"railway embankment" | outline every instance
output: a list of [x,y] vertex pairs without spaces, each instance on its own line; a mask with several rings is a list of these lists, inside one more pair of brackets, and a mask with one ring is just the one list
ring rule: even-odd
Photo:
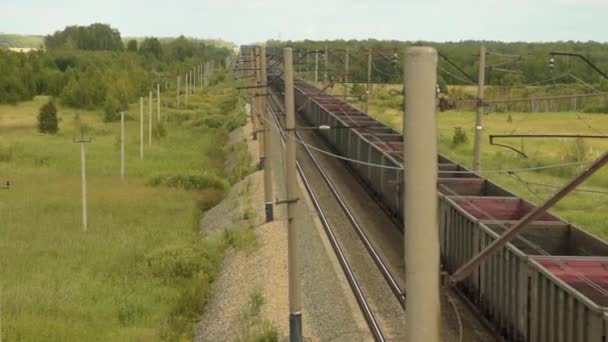
[[[197,325],[194,341],[224,341],[247,340],[260,336],[283,340],[289,333],[288,318],[289,312],[286,208],[275,206],[275,221],[265,224],[264,207],[263,170],[258,172],[259,142],[252,139],[252,126],[248,124],[230,133],[226,166],[228,174],[239,173],[243,158],[250,158],[249,171],[254,171],[234,185],[223,201],[205,213],[200,222],[201,234],[212,234],[224,231],[249,230],[255,241],[242,248],[233,249],[229,252],[215,281],[201,320]],[[306,197],[298,203],[307,207],[297,220],[302,220],[307,229],[297,233],[300,242],[298,251],[302,257],[301,269],[304,310],[304,334],[307,341],[362,341],[371,339],[353,296],[320,225],[316,220],[316,213]],[[284,174],[278,135],[270,138],[275,149],[270,157],[273,166],[275,199],[284,196]],[[243,146],[246,146],[247,156],[243,156]],[[301,186],[300,195],[306,194]]]

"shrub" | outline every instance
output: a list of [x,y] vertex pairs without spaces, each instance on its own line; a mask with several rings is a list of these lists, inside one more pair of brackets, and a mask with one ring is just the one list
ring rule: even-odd
[[110,96],[108,97],[107,97],[104,104],[103,115],[103,121],[106,122],[112,122],[120,120],[120,116],[119,112],[121,108],[120,109],[120,104],[118,100],[115,98]]
[[39,132],[49,134],[56,134],[58,131],[58,126],[57,109],[52,99],[42,106],[39,113],[38,118],[38,128]]
[[187,190],[202,190],[210,188],[214,188],[221,191],[227,190],[229,186],[228,182],[224,179],[214,174],[202,173],[189,173],[185,174],[163,174],[152,177],[148,182],[148,185],[155,186],[164,186],[176,188],[181,188]]
[[153,130],[152,134],[155,140],[159,140],[166,137],[167,133],[167,131],[163,123],[157,123],[153,126]]
[[591,148],[585,140],[581,138],[578,138],[572,142],[567,146],[566,150],[565,159],[569,162],[582,162],[588,160],[590,156],[591,152]]
[[465,131],[460,127],[455,127],[454,130],[454,134],[452,140],[452,146],[456,146],[467,143],[468,142],[468,138]]

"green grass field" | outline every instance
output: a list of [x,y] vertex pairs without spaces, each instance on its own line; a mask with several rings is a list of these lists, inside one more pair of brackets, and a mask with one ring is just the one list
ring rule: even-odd
[[[490,113],[484,116],[484,134],[482,152],[482,169],[489,170],[514,169],[566,163],[577,160],[591,160],[608,150],[608,139],[600,140],[587,139],[582,143],[584,154],[575,155],[581,146],[571,139],[512,139],[499,141],[525,151],[529,158],[525,159],[509,149],[489,145],[488,134],[539,134],[543,133],[596,134],[608,134],[608,114],[550,113]],[[539,203],[558,190],[554,187],[562,185],[574,175],[581,171],[581,167],[566,167],[533,172],[524,172],[510,175],[503,173],[490,173],[483,175],[519,195],[535,203]],[[438,112],[438,130],[440,151],[452,159],[468,167],[472,167],[475,118],[475,113],[462,111]],[[578,225],[608,240],[608,194],[574,192],[552,209],[565,219]],[[400,87],[375,85],[372,90],[373,96],[370,102],[370,114],[380,121],[401,131],[403,127],[403,116],[401,108],[402,97],[398,95]],[[584,183],[584,188],[608,193],[608,166]],[[454,129],[459,126],[466,134],[468,142],[456,145],[453,144]],[[362,101],[352,101],[354,105],[360,109],[364,107]],[[334,94],[342,94],[342,86],[336,86]],[[544,185],[530,184],[539,183]]]
[[[236,107],[237,97],[231,85],[222,83],[192,97],[189,110],[164,109],[170,121],[165,124],[167,136],[145,147],[145,160],[139,159],[139,104],[131,106],[126,127],[126,179],[120,179],[119,123],[102,123],[100,113],[59,107],[60,133],[54,136],[39,134],[36,128],[37,111],[47,99],[43,97],[15,106],[0,106],[0,181],[9,179],[12,184],[11,190],[0,190],[0,309],[3,341],[148,341],[188,339],[225,250],[236,240],[222,236],[201,237],[197,228],[202,208],[207,208],[221,198],[221,192],[213,189],[190,191],[162,186],[154,187],[147,184],[154,175],[211,174],[223,178],[224,149],[228,128],[211,127],[205,119],[210,117],[223,118],[223,122],[244,120]],[[78,136],[80,123],[86,124],[93,142],[87,145],[89,228],[85,233],[81,224],[80,145],[71,141]],[[173,103],[175,95],[166,95],[165,100]]]

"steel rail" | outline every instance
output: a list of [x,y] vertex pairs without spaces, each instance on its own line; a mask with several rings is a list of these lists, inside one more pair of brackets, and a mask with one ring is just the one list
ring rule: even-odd
[[[324,229],[328,237],[349,284],[360,307],[363,315],[375,340],[379,342],[384,342],[386,339],[366,299],[353,271],[349,264],[343,251],[338,242],[336,237],[318,200],[299,163],[296,160],[296,168],[318,214]],[[269,102],[268,107],[278,128],[280,131],[283,142],[285,142],[286,137],[273,108]],[[274,100],[274,96],[271,98]]]

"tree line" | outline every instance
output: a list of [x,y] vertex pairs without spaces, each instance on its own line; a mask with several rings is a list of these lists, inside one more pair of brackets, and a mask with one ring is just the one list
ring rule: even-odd
[[145,38],[141,43],[130,41],[125,45],[118,30],[104,24],[94,24],[89,26],[70,26],[44,38],[45,49],[28,53],[21,53],[0,49],[0,103],[14,103],[31,99],[37,95],[47,95],[55,97],[63,104],[71,107],[88,109],[105,108],[108,113],[116,112],[144,94],[157,83],[164,84],[164,80],[173,81],[173,75],[192,69],[196,65],[208,60],[223,60],[233,52],[229,48],[216,46],[202,42],[181,37],[174,39]]
[[[552,64],[550,52],[570,52],[582,54],[608,74],[608,43],[568,41],[541,43],[485,41],[433,42],[384,41],[369,39],[371,40],[291,41],[269,41],[268,46],[278,48],[291,47],[295,49],[294,61],[301,57],[301,68],[311,73],[314,68],[314,50],[320,50],[319,65],[322,76],[325,63],[324,50],[328,46],[328,71],[330,76],[338,77],[344,73],[345,49],[349,48],[351,71],[349,81],[362,82],[367,81],[367,71],[368,51],[372,49],[372,81],[384,83],[400,83],[402,76],[402,50],[408,46],[430,46],[434,47],[453,62],[458,68],[449,63],[446,59],[439,58],[440,82],[454,85],[475,83],[478,73],[479,48],[483,45],[488,49],[487,59],[486,84],[498,86],[516,86],[536,84],[545,85],[585,83],[599,89],[608,90],[608,80],[576,57],[555,56]],[[310,56],[305,57],[306,50]],[[574,75],[578,80],[568,74]]]

